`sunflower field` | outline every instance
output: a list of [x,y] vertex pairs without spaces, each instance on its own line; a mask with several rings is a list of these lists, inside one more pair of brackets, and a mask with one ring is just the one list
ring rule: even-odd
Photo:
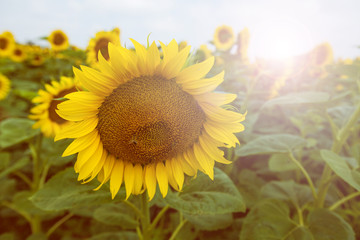
[[145,39],[120,39],[120,28],[98,32],[90,40],[85,50],[72,45],[64,31],[56,30],[43,39],[44,46],[17,42],[15,37],[9,30],[0,35],[0,240],[38,240],[48,239],[71,240],[85,239],[96,240],[149,239],[192,240],[236,239],[243,240],[353,240],[360,238],[360,59],[334,59],[332,47],[329,43],[320,43],[302,55],[280,60],[262,59],[251,60],[248,56],[251,29],[245,28],[236,34],[230,26],[223,25],[214,30],[214,37],[195,50],[190,43],[178,38],[168,42]]

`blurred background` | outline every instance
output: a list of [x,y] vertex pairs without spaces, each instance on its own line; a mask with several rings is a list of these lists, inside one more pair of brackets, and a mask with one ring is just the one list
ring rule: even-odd
[[99,31],[109,31],[116,27],[120,29],[121,43],[131,45],[129,38],[133,38],[145,44],[149,32],[152,40],[160,40],[167,43],[174,38],[178,41],[187,41],[189,45],[196,48],[212,39],[217,26],[225,24],[233,28],[237,33],[245,27],[249,29],[251,37],[248,54],[250,59],[257,57],[266,58],[280,58],[303,54],[309,51],[316,45],[326,41],[332,46],[335,59],[342,58],[353,58],[359,55],[360,31],[360,17],[358,13],[360,6],[360,1],[354,0],[305,0],[301,1],[287,0],[259,0],[247,1],[229,0],[225,1],[205,0],[190,1],[186,0],[155,0],[151,1],[141,0],[126,1],[122,0],[106,0],[102,1],[88,0],[69,0],[57,1],[35,0],[1,0],[0,17],[0,32],[11,31],[14,35],[17,42],[24,43],[29,41],[46,47],[49,42],[40,38],[47,36],[55,29],[61,29],[68,35],[70,44],[83,48],[87,46],[90,39]]

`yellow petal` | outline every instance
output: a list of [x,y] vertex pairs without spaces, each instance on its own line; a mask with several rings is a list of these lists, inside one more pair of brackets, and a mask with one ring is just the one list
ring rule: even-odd
[[172,167],[171,160],[166,160],[165,163],[165,167],[168,179],[168,183],[170,184],[172,188],[178,191],[180,191],[180,190],[175,180]]
[[134,171],[134,175],[135,177],[134,181],[134,185],[132,193],[135,195],[137,195],[141,193],[141,190],[143,186],[143,170],[141,165],[140,164],[136,164],[133,169]]
[[214,176],[214,160],[213,160],[210,158],[208,156],[204,151],[199,144],[200,143],[195,143],[194,146],[194,153],[196,157],[196,159],[200,164],[204,170],[207,175],[213,180]]
[[236,99],[237,95],[235,94],[222,93],[212,92],[208,92],[200,95],[195,95],[194,97],[198,102],[203,103],[208,103],[217,106],[219,106],[230,103]]
[[213,142],[211,137],[206,134],[204,134],[199,137],[199,142],[201,146],[210,157],[216,161],[222,163],[226,164],[230,164],[232,162],[224,158],[224,152],[218,148],[218,145],[217,145]]
[[104,100],[104,97],[102,97],[92,94],[94,93],[84,91],[81,91],[77,92],[73,92],[66,95],[64,97],[72,101],[72,103],[79,103],[83,105],[89,105],[98,108]]
[[104,149],[103,148],[103,143],[102,145],[101,141],[96,150],[88,159],[79,169],[80,169],[79,173],[78,180],[82,180],[87,178],[92,175],[91,174],[95,168],[98,164],[102,157]]
[[[122,184],[123,178],[127,178],[124,175],[124,162],[120,160],[116,160],[114,164],[113,168],[111,172],[110,185],[110,190],[112,195],[112,199],[114,199],[114,198],[118,192]],[[125,180],[125,185],[126,183],[126,179]]]
[[84,121],[74,123],[72,122],[68,125],[63,127],[57,135],[56,135],[54,140],[57,141],[61,139],[68,138],[76,138],[81,137],[89,133],[95,129],[98,123],[98,117],[93,117],[95,118],[91,118],[83,120]]
[[95,140],[90,146],[79,152],[77,159],[77,165],[80,170],[82,167],[89,159],[94,153],[97,149],[100,143],[100,137],[98,134]]
[[176,82],[180,84],[194,81],[202,78],[206,76],[206,74],[210,71],[214,64],[214,57],[211,57],[206,60],[200,63],[195,64],[183,69],[178,75],[176,78]]
[[148,192],[149,198],[150,201],[154,196],[156,191],[156,177],[155,164],[150,164],[152,165],[146,165],[145,172],[145,184]]
[[128,199],[132,192],[134,187],[135,175],[134,168],[132,163],[126,163],[124,173],[124,181],[126,189],[126,199]]
[[231,147],[235,147],[237,142],[237,144],[240,144],[238,140],[235,135],[234,135],[226,129],[222,128],[219,124],[214,125],[212,124],[208,121],[206,121],[203,126],[204,126],[205,131],[213,138],[217,140],[227,144]]
[[177,76],[184,65],[188,57],[190,50],[191,46],[187,46],[178,53],[176,57],[172,58],[164,67],[162,73],[163,76],[167,79],[171,79]]
[[224,109],[220,107],[216,106],[206,103],[199,103],[199,104],[204,112],[208,118],[216,122],[223,123],[240,122],[244,120],[246,115],[247,114],[243,114]]
[[192,95],[196,95],[203,94],[207,92],[210,92],[216,89],[218,85],[220,85],[224,80],[224,72],[221,72],[213,77],[200,79],[196,81],[188,82],[184,83],[181,85],[184,91],[188,92]]
[[184,172],[183,172],[181,164],[179,163],[177,158],[175,158],[171,160],[172,162],[171,164],[173,172],[174,178],[177,184],[178,184],[179,190],[181,190],[183,186],[184,180]]
[[86,148],[94,142],[98,134],[97,130],[92,132],[82,137],[76,139],[67,147],[62,155],[62,157],[68,156],[76,153],[81,151]]
[[158,162],[156,166],[156,178],[159,185],[160,192],[161,192],[163,197],[165,198],[166,194],[167,196],[168,188],[168,179],[166,170],[164,165],[162,162]]

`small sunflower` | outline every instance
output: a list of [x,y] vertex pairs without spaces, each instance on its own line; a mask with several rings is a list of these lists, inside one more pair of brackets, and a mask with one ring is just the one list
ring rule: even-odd
[[116,45],[120,45],[120,31],[117,27],[111,31],[102,31],[98,32],[95,36],[95,38],[90,39],[87,49],[88,52],[87,57],[87,62],[91,65],[97,64],[99,60],[98,58],[99,50],[104,57],[107,61],[109,58],[108,45],[110,42]]
[[185,66],[190,50],[190,45],[179,51],[179,47],[175,40],[166,45],[160,42],[164,56],[162,59],[154,41],[148,49],[132,39],[136,52],[109,43],[109,62],[99,53],[99,71],[83,66],[79,69],[74,68],[75,76],[87,90],[69,94],[65,96],[68,100],[58,105],[58,113],[63,118],[73,123],[66,127],[55,137],[55,141],[66,138],[76,138],[65,151],[62,156],[78,153],[75,170],[79,174],[78,179],[87,182],[97,177],[101,184],[97,189],[110,179],[110,189],[113,199],[124,182],[127,199],[131,194],[138,195],[146,190],[150,199],[154,196],[157,184],[164,198],[167,194],[169,184],[176,190],[181,191],[184,181],[184,173],[193,177],[199,169],[213,179],[215,161],[226,164],[231,162],[224,158],[224,152],[217,147],[235,147],[239,142],[234,133],[244,131],[244,126],[240,123],[246,116],[220,107],[233,101],[237,95],[211,92],[224,80],[224,71],[208,79],[206,76],[214,64],[214,56],[201,63]]
[[247,53],[249,45],[250,39],[250,34],[248,29],[246,28],[245,28],[238,34],[237,43],[237,54],[240,55],[240,56],[242,60],[246,60],[248,58]]
[[311,53],[310,52],[310,57],[312,64],[312,65],[320,67],[324,66],[331,63],[333,60],[333,52],[332,48],[330,44],[326,42],[319,45],[313,49]]
[[10,87],[11,83],[9,79],[5,76],[1,74],[0,75],[0,100],[2,100],[6,98],[10,90]]
[[30,110],[32,115],[29,115],[29,118],[37,121],[33,126],[33,128],[40,128],[43,134],[47,137],[54,137],[58,133],[60,129],[69,124],[69,122],[61,117],[56,113],[57,105],[64,101],[58,98],[63,98],[66,94],[77,91],[77,85],[72,78],[65,77],[61,77],[60,82],[52,81],[51,84],[45,84],[45,90],[39,89],[37,97],[33,98],[32,103],[38,104]]
[[213,41],[215,46],[218,50],[222,50],[224,51],[228,50],[233,46],[234,42],[234,35],[233,31],[231,27],[226,25],[223,25],[216,28]]
[[200,62],[204,61],[212,56],[212,54],[211,50],[209,50],[207,46],[208,45],[202,44],[198,50],[196,52],[196,58],[198,62]]
[[60,51],[65,50],[69,47],[69,43],[67,35],[61,30],[56,30],[52,32],[48,38],[49,43],[51,44],[51,48],[56,51]]
[[13,35],[9,32],[2,32],[4,33],[0,34],[0,57],[3,56],[9,56],[12,54],[13,50],[15,47],[15,41]]
[[10,56],[11,59],[15,62],[24,62],[22,61],[26,60],[27,56],[24,46],[20,45],[16,45],[16,46],[13,50],[11,55]]

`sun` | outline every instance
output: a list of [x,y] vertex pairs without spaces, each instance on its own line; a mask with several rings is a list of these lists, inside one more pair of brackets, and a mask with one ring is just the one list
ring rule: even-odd
[[280,60],[304,54],[313,47],[313,42],[311,34],[306,26],[299,22],[292,19],[272,18],[274,19],[268,19],[257,24],[257,25],[253,32],[253,41],[250,48],[250,51],[255,58],[271,59]]

